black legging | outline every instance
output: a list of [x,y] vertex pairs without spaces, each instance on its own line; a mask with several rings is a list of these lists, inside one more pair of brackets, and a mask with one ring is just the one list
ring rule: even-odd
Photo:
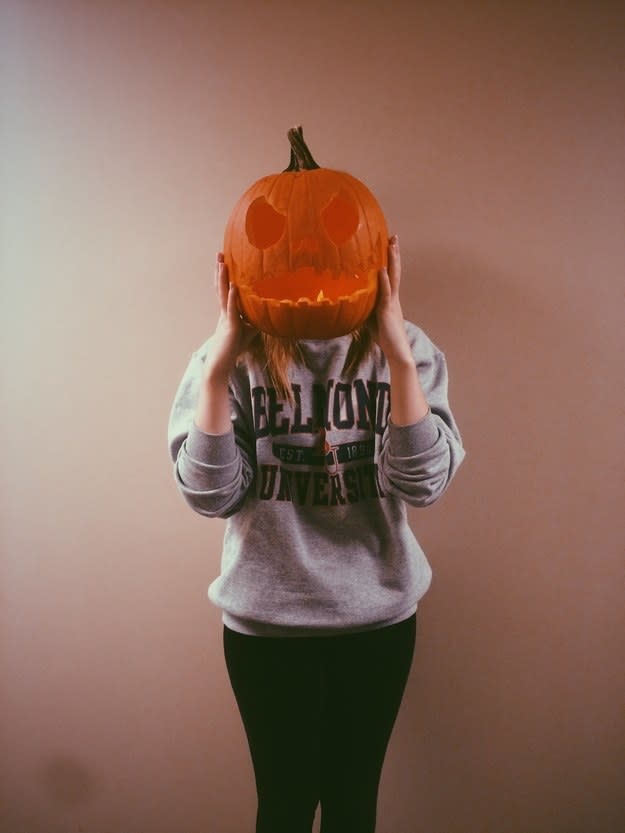
[[385,628],[350,635],[317,637],[262,637],[239,634],[223,626],[224,651],[228,672],[248,739],[255,775],[258,798],[256,833],[311,833],[316,807],[321,802],[321,833],[374,833],[379,782],[386,750],[400,705],[414,653],[417,614],[402,622]]

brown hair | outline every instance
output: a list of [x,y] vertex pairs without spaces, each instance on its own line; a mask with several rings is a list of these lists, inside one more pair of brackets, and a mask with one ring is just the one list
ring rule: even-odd
[[[279,338],[260,332],[252,341],[245,351],[258,361],[263,364],[272,383],[279,397],[288,400],[293,405],[293,396],[288,377],[288,369],[292,362],[306,366],[306,358],[298,340],[294,338]],[[373,338],[369,327],[366,323],[351,332],[352,340],[348,350],[342,372],[347,375],[354,372],[373,347]]]

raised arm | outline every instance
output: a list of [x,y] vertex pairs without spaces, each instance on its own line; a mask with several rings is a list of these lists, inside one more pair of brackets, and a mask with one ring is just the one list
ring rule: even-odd
[[215,273],[215,289],[220,303],[220,316],[214,333],[208,341],[202,355],[194,354],[177,391],[170,415],[168,433],[170,455],[174,464],[174,477],[179,490],[191,508],[203,515],[225,517],[238,510],[253,478],[255,461],[254,443],[244,402],[239,401],[230,386],[229,380],[238,356],[257,331],[243,323],[239,315],[235,288],[229,286],[226,268],[220,252]]
[[459,432],[449,406],[447,366],[444,354],[438,350],[421,330],[405,323],[399,296],[401,267],[398,237],[394,236],[389,240],[388,268],[379,272],[379,293],[376,305],[374,335],[386,358],[390,369],[391,403],[389,423],[384,434],[379,464],[380,477],[385,491],[398,495],[411,505],[424,506],[436,501],[446,488],[465,455]]

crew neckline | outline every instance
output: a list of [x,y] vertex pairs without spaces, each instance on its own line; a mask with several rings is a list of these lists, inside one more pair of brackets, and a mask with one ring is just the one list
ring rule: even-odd
[[351,332],[343,335],[332,338],[326,339],[297,339],[298,343],[306,345],[308,344],[313,345],[322,345],[327,344],[327,345],[343,343],[347,338],[351,339]]

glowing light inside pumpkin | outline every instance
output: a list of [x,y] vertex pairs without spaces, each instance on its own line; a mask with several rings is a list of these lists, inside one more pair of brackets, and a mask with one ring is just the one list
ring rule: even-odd
[[323,290],[321,290],[318,294],[316,299],[318,303],[319,302],[323,300],[325,296],[324,295]]

